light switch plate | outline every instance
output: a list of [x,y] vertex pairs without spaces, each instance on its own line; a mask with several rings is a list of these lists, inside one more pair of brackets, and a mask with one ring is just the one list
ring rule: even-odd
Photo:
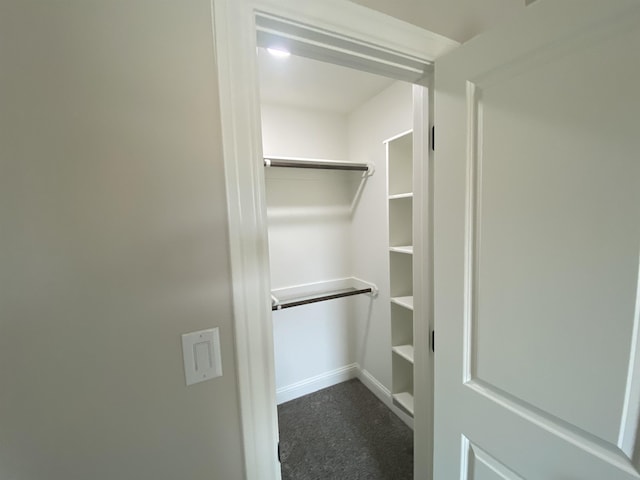
[[222,369],[220,352],[219,327],[195,332],[182,335],[182,343],[186,384],[190,385],[214,378],[222,375]]

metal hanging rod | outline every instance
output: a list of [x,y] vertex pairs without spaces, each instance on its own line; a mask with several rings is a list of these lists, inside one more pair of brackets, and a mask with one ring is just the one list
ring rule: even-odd
[[375,293],[372,288],[365,288],[363,289],[355,289],[342,292],[337,292],[332,294],[320,295],[315,297],[283,303],[277,303],[272,305],[272,311],[320,302],[340,298],[362,294],[369,293]]
[[269,158],[264,158],[264,167],[271,167],[301,168],[312,169],[325,169],[334,170],[357,171],[363,171],[373,174],[373,166],[368,164],[327,160],[298,159],[290,158],[277,158],[271,157]]

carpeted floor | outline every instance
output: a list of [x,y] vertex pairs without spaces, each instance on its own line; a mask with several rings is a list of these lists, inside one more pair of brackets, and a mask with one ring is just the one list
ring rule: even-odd
[[278,407],[282,474],[283,480],[392,480],[409,480],[413,478],[413,432],[361,383],[354,379],[283,404]]

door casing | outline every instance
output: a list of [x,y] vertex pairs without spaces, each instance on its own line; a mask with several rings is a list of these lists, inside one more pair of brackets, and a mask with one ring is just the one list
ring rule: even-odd
[[[219,87],[233,295],[235,348],[246,479],[275,480],[281,478],[277,455],[278,431],[275,391],[275,374],[270,301],[270,280],[265,189],[262,162],[262,148],[256,55],[256,14],[266,14],[306,28],[297,33],[303,41],[314,31],[340,42],[347,40],[358,55],[366,53],[368,60],[388,59],[389,51],[412,62],[431,64],[437,57],[457,47],[454,41],[345,0],[326,0],[322,2],[291,0],[212,0],[212,20]],[[416,385],[415,445],[418,452],[415,461],[416,478],[431,478],[432,439],[429,430],[432,401],[426,385]],[[431,104],[425,89],[414,87],[414,148],[424,161],[419,173],[424,189],[431,184],[431,154],[428,148]],[[425,266],[419,273],[425,294],[422,308],[416,305],[414,316],[425,319],[415,337],[425,339],[424,345],[416,341],[415,378],[429,379],[428,329],[433,325],[431,297],[428,293],[432,288],[430,267]],[[426,196],[417,202],[413,215],[426,219],[418,228],[425,241],[415,247],[417,258],[429,259],[431,255],[431,204]],[[341,56],[328,40],[325,50],[335,62],[348,65],[354,61]]]

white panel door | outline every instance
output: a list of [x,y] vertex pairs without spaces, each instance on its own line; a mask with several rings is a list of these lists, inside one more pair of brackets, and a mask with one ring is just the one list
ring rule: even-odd
[[503,28],[481,36],[436,62],[435,244],[435,480],[500,479],[615,480],[639,478],[640,448],[637,438],[640,403],[640,359],[638,355],[640,222],[640,2],[617,0],[537,0],[521,17]]

